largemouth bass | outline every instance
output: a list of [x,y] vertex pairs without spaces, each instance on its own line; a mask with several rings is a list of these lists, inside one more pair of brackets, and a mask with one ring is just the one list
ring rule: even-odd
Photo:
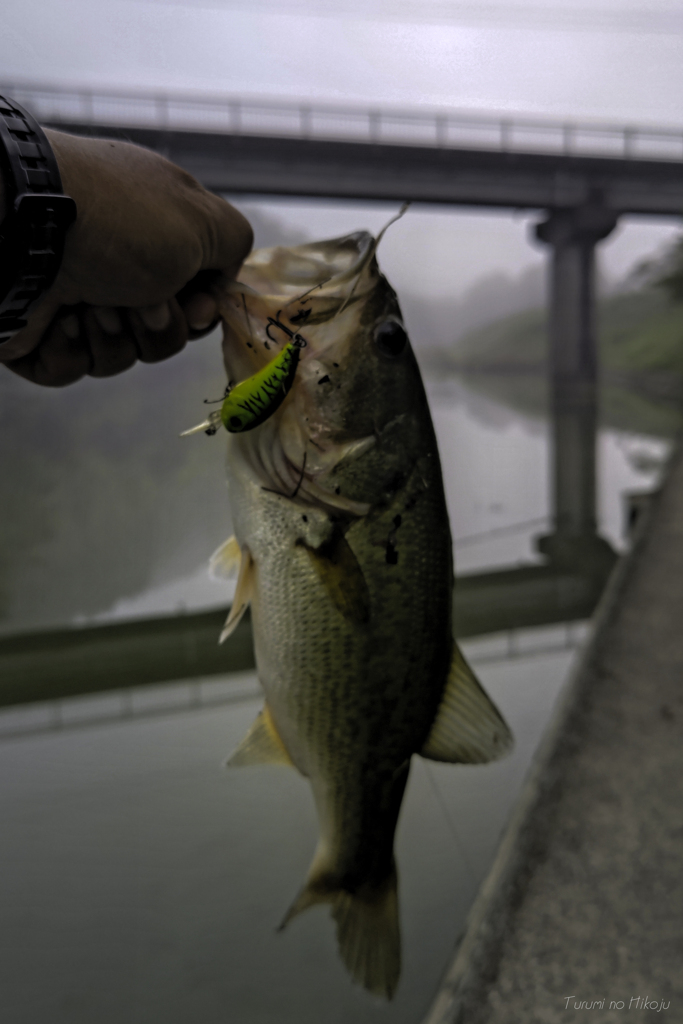
[[396,295],[377,267],[375,238],[363,231],[321,243],[253,252],[223,305],[225,362],[229,381],[245,381],[264,368],[295,332],[305,341],[290,391],[258,428],[228,437],[228,480],[235,535],[213,556],[212,565],[219,574],[239,565],[237,591],[222,638],[227,637],[251,603],[257,670],[266,695],[264,709],[228,763],[232,765],[275,762],[293,765],[310,780],[320,825],[320,838],[307,879],[282,924],[316,903],[330,903],[342,958],[354,980],[373,993],[392,998],[399,979],[401,958],[394,834],[413,754],[448,762],[483,763],[503,755],[510,746],[510,733],[455,644],[452,631],[452,546],[436,441],[421,377],[405,331]]

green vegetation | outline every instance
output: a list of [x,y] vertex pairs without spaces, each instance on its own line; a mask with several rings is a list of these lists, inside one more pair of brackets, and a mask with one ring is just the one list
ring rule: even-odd
[[663,288],[674,302],[683,300],[683,237],[681,237],[673,245],[663,259],[658,262],[642,264],[641,273],[649,274],[652,281],[657,285]]
[[[673,304],[660,290],[649,289],[641,291],[616,295],[600,302],[598,328],[601,362],[605,369],[638,372],[660,370],[670,373],[683,374],[683,304]],[[501,365],[539,367],[545,365],[547,350],[546,314],[544,310],[529,310],[502,319],[470,333],[460,340],[451,351],[452,362],[459,368]]]
[[458,369],[518,366],[540,369],[546,365],[546,312],[540,308],[510,315],[469,333],[462,337],[450,351],[452,365]]
[[[612,296],[599,303],[598,335],[602,376],[601,415],[604,423],[617,428],[670,437],[681,429],[681,399],[683,395],[683,303],[672,302],[662,289],[651,287]],[[471,333],[459,340],[449,353],[451,369],[472,373],[469,379],[472,385],[497,399],[533,415],[544,416],[547,412],[547,387],[541,376],[547,364],[547,328],[545,311],[536,309],[512,315]]]

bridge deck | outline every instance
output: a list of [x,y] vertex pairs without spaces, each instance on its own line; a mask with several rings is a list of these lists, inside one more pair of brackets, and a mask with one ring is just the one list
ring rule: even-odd
[[276,194],[359,200],[388,200],[501,208],[532,209],[570,208],[598,202],[617,214],[624,213],[679,217],[683,208],[683,175],[680,161],[448,148],[415,145],[249,135],[101,125],[59,121],[52,126],[78,134],[87,131],[100,136],[121,137],[159,151],[215,192]]
[[520,209],[555,209],[601,204],[612,212],[680,217],[683,206],[683,128],[563,122],[513,115],[488,115],[477,111],[366,109],[268,99],[113,91],[0,82],[0,90],[28,106],[43,124],[78,133],[121,136],[164,153],[214,191],[437,203]]
[[623,1010],[644,1008],[637,998],[669,1002],[672,1019],[682,1020],[681,911],[683,904],[683,567],[683,453],[681,449],[632,555],[618,569],[601,604],[594,638],[581,663],[501,847],[495,866],[473,909],[468,929],[444,986],[425,1024],[528,1024],[575,1020],[574,1002],[603,1000],[585,1020],[618,1021]]

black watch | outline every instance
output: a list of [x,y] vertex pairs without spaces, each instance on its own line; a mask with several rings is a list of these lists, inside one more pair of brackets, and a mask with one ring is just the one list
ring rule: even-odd
[[74,200],[64,194],[56,158],[42,129],[30,114],[9,98],[0,95],[0,168],[5,183],[6,215],[0,227],[0,346],[26,325],[26,318],[53,282],[61,264],[67,227],[75,220],[77,210]]

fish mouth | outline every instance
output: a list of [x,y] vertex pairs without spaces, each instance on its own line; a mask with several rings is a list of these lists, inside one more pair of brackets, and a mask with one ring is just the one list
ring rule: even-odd
[[[243,263],[239,277],[228,289],[220,310],[224,324],[224,356],[230,380],[232,368],[242,381],[271,361],[272,348],[282,350],[291,338],[290,330],[303,337],[304,327],[308,333],[304,343],[313,350],[327,349],[344,333],[339,322],[336,331],[323,329],[372,291],[381,277],[375,256],[379,244],[388,228],[404,215],[411,203],[406,201],[376,236],[366,231],[360,231],[336,238],[292,247],[279,246],[255,250]],[[271,328],[284,337],[278,341]]]
[[339,487],[326,478],[342,459],[355,458],[373,444],[375,439],[340,437],[329,406],[316,400],[329,365],[342,374],[349,361],[363,302],[381,277],[374,255],[376,240],[369,232],[359,232],[339,238],[290,248],[280,247],[256,251],[245,261],[239,279],[231,285],[221,305],[224,327],[224,356],[230,384],[245,381],[276,359],[288,344],[299,346],[297,371],[290,390],[275,412],[254,431],[239,435],[239,445],[262,487],[298,503],[354,516],[366,515],[370,505],[339,493]]
[[343,298],[352,282],[364,268],[375,248],[375,239],[369,232],[360,231],[342,237],[291,247],[278,246],[254,251],[243,264],[239,280],[263,296],[276,294],[287,301],[287,305],[314,292],[319,292],[327,296]]
[[303,361],[332,346],[344,332],[338,318],[350,306],[355,306],[376,284],[379,273],[374,257],[376,240],[370,233],[362,231],[338,238],[289,248],[281,246],[254,251],[244,263],[237,281],[230,285],[221,302],[221,313],[224,324],[223,350],[229,380],[238,383],[264,367],[298,334],[306,343],[301,355]]

